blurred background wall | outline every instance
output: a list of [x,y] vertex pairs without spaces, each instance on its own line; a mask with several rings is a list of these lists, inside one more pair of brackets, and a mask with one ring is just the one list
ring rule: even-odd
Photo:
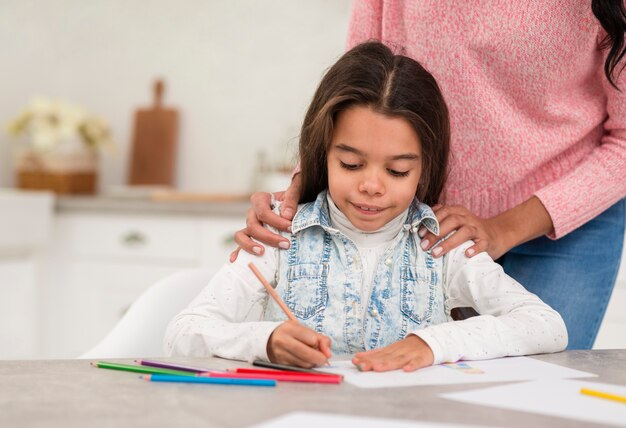
[[[103,1],[57,0],[43,1],[3,0],[0,4],[0,50],[3,60],[0,69],[0,124],[4,125],[36,95],[69,100],[104,118],[111,127],[118,145],[118,152],[101,157],[100,189],[125,183],[127,178],[133,113],[135,109],[152,104],[152,84],[155,78],[163,78],[166,84],[165,105],[180,109],[180,123],[177,174],[178,189],[222,193],[244,193],[249,191],[259,151],[266,151],[268,162],[284,164],[293,162],[299,127],[307,105],[324,71],[344,50],[351,0],[151,0]],[[0,188],[14,184],[9,138],[3,132],[0,136]]]

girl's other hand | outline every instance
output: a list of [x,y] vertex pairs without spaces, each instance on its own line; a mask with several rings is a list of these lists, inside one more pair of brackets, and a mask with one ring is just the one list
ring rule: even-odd
[[[505,248],[498,240],[498,234],[489,219],[479,218],[463,206],[449,206],[435,205],[433,209],[438,220],[440,228],[439,235],[435,235],[422,226],[418,231],[421,238],[421,248],[426,251],[432,248],[432,255],[437,258],[442,256],[467,241],[472,240],[476,243],[465,251],[466,257],[472,257],[477,254],[485,251],[495,260],[504,254],[510,248]],[[439,243],[435,247],[435,243],[453,231],[456,232],[444,241]]]
[[324,365],[332,355],[330,350],[331,344],[330,338],[314,331],[294,321],[286,321],[274,330],[268,341],[267,348],[267,353],[270,361],[277,363],[297,366],[307,368],[311,368]]
[[373,371],[380,372],[401,369],[407,372],[416,370],[433,364],[434,360],[434,356],[430,347],[419,337],[415,335],[410,335],[404,339],[386,347],[365,352],[357,353],[351,362],[358,367],[360,371]]
[[291,222],[296,211],[301,190],[301,181],[300,174],[296,174],[293,179],[289,188],[284,192],[274,193],[275,199],[282,201],[281,208],[281,215],[276,215],[271,209],[271,194],[264,192],[254,193],[251,197],[251,207],[248,211],[246,221],[246,227],[235,233],[235,241],[238,245],[237,249],[230,254],[230,263],[236,261],[240,248],[251,254],[262,255],[265,249],[262,245],[252,239],[262,242],[273,247],[288,249],[290,245],[290,241],[270,231],[263,226],[264,223],[284,232],[291,232]]

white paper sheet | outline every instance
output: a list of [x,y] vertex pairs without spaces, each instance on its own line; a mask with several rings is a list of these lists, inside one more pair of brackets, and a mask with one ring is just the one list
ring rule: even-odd
[[382,427],[395,428],[469,428],[478,426],[447,424],[443,424],[431,422],[421,422],[393,419],[371,418],[343,415],[301,412],[294,412],[252,427],[250,428],[291,428],[295,427],[302,428],[344,428],[348,427],[371,428],[378,428]]
[[324,367],[323,371],[342,374],[346,382],[362,388],[401,387],[420,385],[432,385],[463,384],[546,379],[593,377],[597,375],[572,369],[526,357],[511,357],[498,359],[479,361],[465,361],[447,365],[432,366],[408,373],[400,370],[385,372],[359,372],[350,361],[331,361],[331,367]]
[[579,389],[586,388],[626,397],[626,387],[615,385],[576,380],[554,379],[513,384],[469,391],[441,394],[440,396],[449,399],[468,403],[549,415],[592,422],[621,426],[626,426],[626,404],[581,394]]

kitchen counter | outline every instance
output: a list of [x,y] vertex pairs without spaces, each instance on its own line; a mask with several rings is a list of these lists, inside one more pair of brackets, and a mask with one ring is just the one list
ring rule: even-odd
[[206,195],[202,197],[172,197],[161,197],[126,198],[109,196],[60,196],[55,199],[55,209],[57,213],[72,213],[83,212],[129,214],[171,214],[199,216],[213,215],[220,216],[239,217],[244,218],[250,205],[248,196],[226,195]]

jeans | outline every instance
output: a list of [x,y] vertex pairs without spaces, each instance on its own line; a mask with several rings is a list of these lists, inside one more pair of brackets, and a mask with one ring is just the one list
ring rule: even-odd
[[622,199],[603,213],[567,235],[555,241],[544,237],[537,238],[514,248],[498,260],[505,272],[560,313],[567,327],[569,338],[568,349],[591,349],[604,316],[615,282],[620,263],[624,239],[626,199]]

